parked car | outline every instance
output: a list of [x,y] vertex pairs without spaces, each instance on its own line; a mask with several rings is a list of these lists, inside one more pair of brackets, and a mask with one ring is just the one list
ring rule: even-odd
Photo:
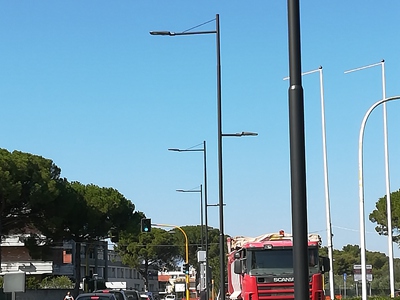
[[100,293],[94,292],[96,293],[84,293],[77,296],[76,300],[117,300],[117,299],[114,294],[110,293]]
[[125,294],[127,299],[130,300],[141,300],[140,293],[138,291],[131,289],[133,290],[123,290],[123,291]]
[[135,290],[116,290],[108,289],[106,290],[97,290],[94,292],[99,293],[110,294],[114,294],[116,298],[116,300],[141,300],[141,298],[139,292]]
[[155,300],[151,292],[140,292],[140,294],[141,300]]

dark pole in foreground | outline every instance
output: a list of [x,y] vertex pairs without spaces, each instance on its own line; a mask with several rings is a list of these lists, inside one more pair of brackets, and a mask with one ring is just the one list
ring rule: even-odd
[[294,298],[297,300],[309,300],[308,249],[307,216],[306,181],[305,150],[304,121],[304,104],[302,83],[301,66],[300,33],[300,23],[299,0],[288,0],[288,22],[290,82],[289,93],[289,117],[290,139],[291,190],[293,247],[294,273]]
[[220,52],[220,34],[219,17],[219,13],[216,16],[216,40],[217,62],[217,104],[218,126],[218,163],[219,185],[219,208],[220,234],[219,238],[220,258],[220,300],[225,300],[225,252],[224,225],[224,221],[223,202],[224,204],[223,195],[223,185],[222,162],[222,114],[221,91],[221,75]]

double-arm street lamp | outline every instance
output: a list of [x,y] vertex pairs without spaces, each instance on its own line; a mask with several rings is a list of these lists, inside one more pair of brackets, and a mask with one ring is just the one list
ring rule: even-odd
[[[220,235],[219,241],[220,255],[220,299],[225,300],[225,248],[223,214],[223,192],[222,159],[222,136],[239,136],[257,135],[256,133],[244,132],[233,134],[222,134],[222,112],[221,89],[221,66],[220,43],[220,29],[219,14],[216,14],[215,22],[216,26],[215,30],[209,31],[190,31],[192,28],[186,31],[177,33],[169,31],[150,31],[150,35],[174,36],[191,35],[214,34],[216,35],[216,57],[217,69],[216,67],[217,75],[217,119],[218,127],[217,125],[218,135],[218,166],[219,188],[219,217],[220,229],[219,227]],[[214,20],[208,21],[193,28],[201,26]]]

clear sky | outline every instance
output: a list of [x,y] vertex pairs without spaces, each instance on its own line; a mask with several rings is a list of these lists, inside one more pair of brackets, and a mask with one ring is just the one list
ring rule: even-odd
[[[53,160],[62,170],[62,176],[71,181],[116,188],[157,224],[191,225],[200,224],[200,195],[195,193],[177,193],[175,189],[198,189],[203,182],[203,157],[201,152],[171,153],[168,148],[189,148],[207,142],[208,203],[218,203],[216,80],[216,40],[214,34],[170,37],[151,36],[148,31],[159,30],[184,31],[220,16],[222,81],[222,120],[224,133],[247,131],[258,132],[258,137],[223,138],[224,212],[226,234],[253,236],[280,230],[291,232],[291,211],[288,118],[288,82],[282,79],[288,75],[287,1],[227,1],[77,0],[1,1],[0,13],[0,100],[1,147],[36,154]],[[400,95],[400,48],[398,15],[400,4],[398,0],[374,1],[301,1],[302,71],[310,71],[323,65],[329,185],[334,249],[339,249],[348,244],[359,244],[358,139],[362,119],[369,107],[382,98],[382,75],[380,66],[345,75],[346,70],[380,62],[385,58],[386,95]],[[303,77],[305,109],[308,223],[309,231],[321,234],[326,246],[326,216],[321,125],[320,85],[318,72]],[[380,106],[372,114],[366,126],[364,145],[365,209],[367,216],[374,209],[376,201],[385,194],[383,122]],[[399,103],[394,101],[387,104],[388,120],[391,191],[400,189]],[[378,236],[367,217],[366,250],[388,252],[387,238]],[[209,226],[219,228],[218,207],[208,207]],[[194,30],[214,30],[216,23],[212,21]],[[396,258],[400,252],[394,244]]]

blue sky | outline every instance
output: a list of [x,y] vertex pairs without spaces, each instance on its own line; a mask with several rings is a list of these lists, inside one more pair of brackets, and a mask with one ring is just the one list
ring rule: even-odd
[[[220,13],[222,82],[222,120],[224,133],[247,131],[258,132],[258,137],[223,138],[224,195],[226,206],[224,210],[226,234],[254,236],[280,230],[291,231],[291,215],[288,116],[288,82],[283,80],[288,73],[287,5],[286,1],[148,1],[57,1],[2,1],[0,13],[0,100],[1,147],[40,155],[53,160],[62,170],[62,175],[70,180],[116,188],[157,224],[194,225],[200,222],[200,195],[195,193],[176,193],[176,189],[197,189],[203,182],[203,153],[169,153],[168,148],[189,148],[207,141],[208,203],[218,203],[216,80],[216,52],[215,35],[164,37],[151,36],[148,31],[157,30],[183,31],[213,19]],[[397,13],[400,9],[400,2],[396,0],[378,1],[301,1],[302,71],[310,71],[323,65],[329,185],[334,248],[339,249],[348,244],[359,244],[358,139],[362,118],[371,105],[382,98],[381,67],[377,67],[349,74],[343,71],[385,60],[387,97],[399,95],[400,46]],[[305,108],[308,222],[309,231],[321,234],[326,246],[326,230],[319,81],[318,72],[303,77]],[[368,121],[364,139],[365,210],[367,215],[374,209],[376,201],[385,194],[382,108],[377,108]],[[399,102],[387,104],[388,118],[391,191],[400,189],[398,119]],[[387,252],[387,239],[374,233],[374,225],[366,219],[366,242],[368,250]],[[208,211],[209,225],[219,228],[218,209],[211,206]],[[215,30],[215,23],[211,22],[195,30]],[[394,244],[396,258],[400,252]]]

